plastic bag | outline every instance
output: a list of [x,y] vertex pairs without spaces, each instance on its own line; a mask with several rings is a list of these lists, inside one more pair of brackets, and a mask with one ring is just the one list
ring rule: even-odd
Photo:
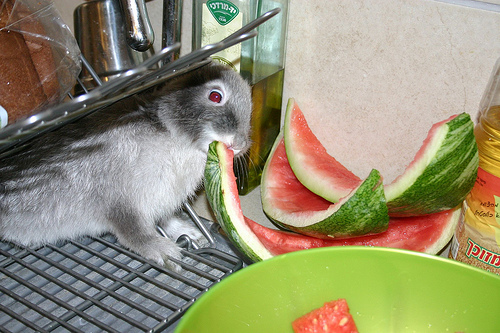
[[77,43],[69,28],[62,20],[59,13],[52,2],[48,0],[0,0],[0,115],[1,127],[6,125],[4,117],[8,115],[8,123],[12,123],[62,101],[75,84],[77,77],[81,70],[80,53]]

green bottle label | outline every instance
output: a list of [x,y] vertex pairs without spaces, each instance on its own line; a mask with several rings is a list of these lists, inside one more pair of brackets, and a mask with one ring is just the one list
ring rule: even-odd
[[238,15],[239,11],[238,7],[232,3],[228,1],[224,0],[208,0],[206,3],[208,9],[217,22],[221,25],[224,26],[228,24]]

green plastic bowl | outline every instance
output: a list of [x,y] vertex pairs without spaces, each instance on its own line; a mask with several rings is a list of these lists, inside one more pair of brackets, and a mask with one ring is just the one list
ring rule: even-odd
[[486,271],[441,257],[403,250],[377,247],[331,247],[301,251],[283,255],[251,265],[233,274],[216,285],[193,304],[177,326],[176,333],[233,332],[293,332],[291,325],[292,321],[329,301],[344,297],[347,301],[352,315],[360,332],[461,332],[500,333],[500,277]]

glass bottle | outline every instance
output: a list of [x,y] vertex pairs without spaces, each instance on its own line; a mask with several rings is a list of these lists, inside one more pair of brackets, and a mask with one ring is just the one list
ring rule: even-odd
[[258,36],[213,55],[213,59],[230,66],[244,77],[252,87],[253,108],[252,119],[251,147],[245,156],[236,160],[234,169],[240,194],[246,194],[259,185],[263,167],[275,140],[280,131],[285,58],[286,37],[288,20],[288,0],[193,0],[193,50],[208,44],[218,42],[248,23],[270,10],[278,7],[282,11],[257,28]]
[[462,219],[459,223],[452,241],[452,245],[449,256],[454,259],[465,262],[500,275],[500,133],[500,59],[498,59],[480,104],[478,123],[474,129],[479,155],[479,165],[478,174],[475,185],[465,200]]

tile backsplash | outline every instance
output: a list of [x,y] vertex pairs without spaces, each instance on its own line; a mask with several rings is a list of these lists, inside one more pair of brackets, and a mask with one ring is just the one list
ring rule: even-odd
[[[372,168],[376,168],[384,175],[386,184],[401,173],[420,147],[432,124],[456,113],[467,112],[476,118],[478,104],[496,59],[500,56],[500,0],[479,1],[387,0],[357,0],[347,1],[291,0],[286,63],[284,104],[289,97],[296,98],[312,129],[334,157],[361,177],[366,177]],[[190,51],[191,0],[184,0],[183,37],[183,53]],[[149,14],[157,32],[157,48],[161,38],[161,0],[148,1]],[[73,0],[54,0],[67,24],[72,28],[72,14],[75,7],[83,1]]]
[[475,116],[480,98],[496,59],[500,56],[500,13],[426,0],[383,0],[379,1],[331,1],[315,6],[299,6],[293,1],[290,11],[291,24],[287,51],[286,96],[296,98],[312,128],[331,154],[360,177],[365,177],[372,168],[379,169],[387,183],[401,173],[419,148],[432,124],[456,113],[467,112]]

